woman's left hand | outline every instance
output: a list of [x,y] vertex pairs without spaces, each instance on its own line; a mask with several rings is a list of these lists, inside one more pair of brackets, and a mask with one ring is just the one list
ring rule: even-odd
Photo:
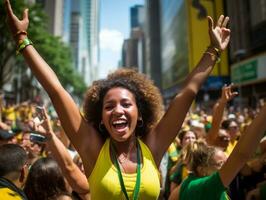
[[230,29],[226,28],[227,25],[229,21],[229,16],[225,17],[222,15],[221,15],[218,20],[216,25],[214,28],[214,23],[212,18],[209,16],[208,16],[209,34],[210,38],[211,46],[219,49],[220,50],[225,50],[229,42],[230,38]]

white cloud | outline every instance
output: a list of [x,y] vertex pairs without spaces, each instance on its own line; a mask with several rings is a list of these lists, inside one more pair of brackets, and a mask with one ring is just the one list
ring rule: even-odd
[[121,52],[121,50],[124,38],[123,34],[119,31],[117,30],[103,29],[100,33],[100,48],[104,50],[110,50],[114,52]]

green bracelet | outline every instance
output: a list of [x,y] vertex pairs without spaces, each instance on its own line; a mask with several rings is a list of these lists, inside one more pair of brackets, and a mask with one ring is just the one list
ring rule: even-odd
[[22,40],[19,40],[18,45],[16,52],[17,55],[26,47],[29,45],[33,45],[32,41],[30,39],[26,38]]

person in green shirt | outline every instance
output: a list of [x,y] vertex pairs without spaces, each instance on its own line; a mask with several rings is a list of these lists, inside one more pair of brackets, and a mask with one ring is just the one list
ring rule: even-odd
[[264,106],[250,125],[243,133],[233,151],[227,159],[223,151],[214,147],[208,145],[204,142],[197,141],[187,146],[186,151],[186,159],[190,173],[189,177],[181,185],[181,187],[175,189],[170,195],[169,200],[174,200],[178,199],[183,200],[189,199],[190,200],[198,199],[211,200],[227,199],[226,189],[238,173],[255,151],[261,139],[264,135],[266,128],[265,117],[266,119],[266,106]]

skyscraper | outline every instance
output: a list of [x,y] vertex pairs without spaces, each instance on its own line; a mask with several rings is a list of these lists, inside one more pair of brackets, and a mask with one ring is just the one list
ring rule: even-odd
[[98,0],[36,0],[36,2],[42,4],[49,18],[48,19],[49,24],[48,25],[50,33],[56,36],[60,36],[64,42],[70,45],[72,50],[74,67],[82,76],[87,84],[89,84],[95,79],[97,79],[97,71],[99,60],[99,9],[100,9]]
[[99,18],[100,10],[100,4],[98,0],[82,0],[81,3],[81,15],[84,27],[84,36],[82,39],[82,43],[87,43],[88,51],[88,59],[89,69],[87,73],[89,73],[86,77],[86,81],[87,83],[91,83],[98,75],[97,70],[99,62],[99,28],[100,16]]
[[145,15],[144,14],[144,9],[143,5],[136,5],[130,8],[130,23],[131,21],[130,25],[131,29],[138,27],[143,27]]
[[63,30],[63,21],[64,17],[63,14],[64,4],[64,0],[36,0],[36,3],[43,5],[44,10],[48,16],[48,29],[51,34],[57,36],[61,36],[62,38]]

